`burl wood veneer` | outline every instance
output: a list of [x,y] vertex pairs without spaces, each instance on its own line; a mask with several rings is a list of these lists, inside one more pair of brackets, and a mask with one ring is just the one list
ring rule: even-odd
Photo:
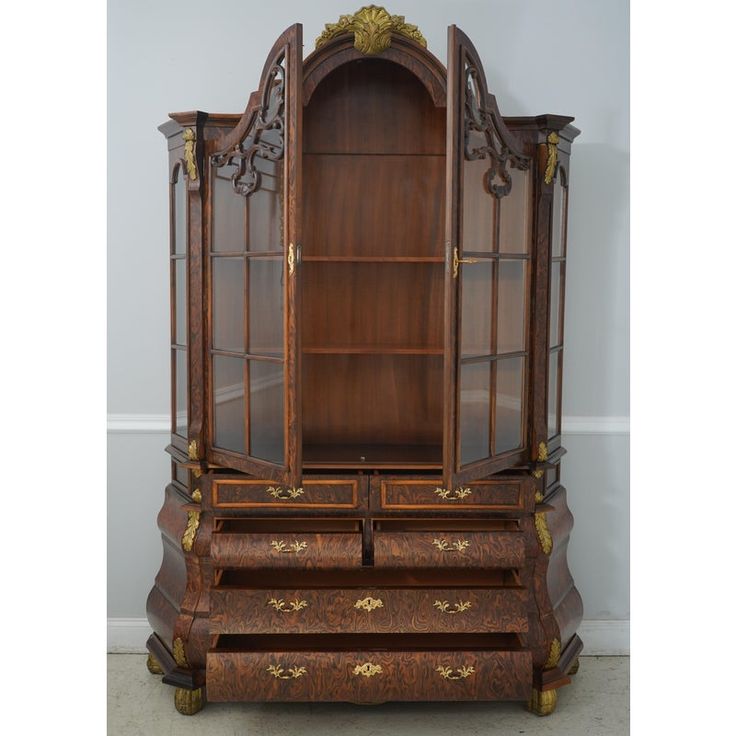
[[472,43],[455,25],[448,29],[447,68],[432,55],[417,27],[372,5],[329,25],[303,61],[301,25],[293,25],[277,39],[243,114],[176,113],[160,128],[168,143],[170,208],[172,476],[158,520],[165,553],[146,607],[151,625],[148,668],[174,687],[176,709],[195,714],[207,701],[523,700],[540,716],[553,712],[557,691],[577,669],[582,604],[566,562],[572,518],[560,476],[564,296],[570,151],[578,130],[562,115],[502,118]]

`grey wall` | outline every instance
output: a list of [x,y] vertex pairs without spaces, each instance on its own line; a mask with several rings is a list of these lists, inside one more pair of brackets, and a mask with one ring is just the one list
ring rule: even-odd
[[[628,238],[629,210],[628,3],[617,0],[517,0],[457,1],[386,0],[389,12],[402,14],[420,27],[432,52],[445,62],[447,24],[456,23],[474,39],[502,112],[507,115],[572,114],[583,133],[574,144],[572,164],[566,326],[566,379],[563,410],[568,430],[563,471],[577,525],[570,546],[571,564],[590,619],[628,619],[628,438],[625,420],[628,416]],[[155,523],[169,469],[164,451],[166,433],[154,432],[168,408],[168,332],[166,155],[164,139],[156,129],[170,111],[198,109],[214,112],[240,112],[256,84],[272,42],[291,22],[303,22],[306,57],[324,24],[363,5],[362,0],[263,3],[240,0],[213,0],[206,5],[190,0],[109,0],[109,304],[109,616],[140,617],[162,553]]]

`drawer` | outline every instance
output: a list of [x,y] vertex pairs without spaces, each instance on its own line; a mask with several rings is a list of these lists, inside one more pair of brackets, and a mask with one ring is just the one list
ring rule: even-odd
[[[344,701],[356,703],[378,703],[392,701],[524,700],[530,696],[532,683],[532,660],[530,651],[484,648],[480,637],[476,637],[479,648],[455,649],[417,648],[386,651],[386,637],[382,637],[383,645],[360,645],[354,636],[345,641],[344,648],[334,643],[339,634],[328,638],[333,642],[329,651],[299,649],[291,650],[277,646],[271,651],[238,651],[240,637],[220,637],[217,648],[207,653],[207,695],[209,701]],[[351,640],[356,649],[350,649]]]
[[523,633],[528,630],[527,609],[528,594],[524,588],[516,585],[479,588],[448,587],[444,588],[362,588],[324,589],[307,587],[248,589],[221,584],[210,592],[210,631],[216,634],[419,633]]
[[392,523],[385,520],[377,523],[378,529],[374,533],[374,566],[383,568],[436,567],[518,568],[523,566],[525,558],[525,542],[516,520],[489,522],[486,530],[474,530],[470,524],[467,529],[458,524],[455,529],[444,521],[438,523],[447,527],[434,530],[422,530],[423,525],[431,528],[432,524],[419,524],[415,527],[401,523]]
[[[362,536],[359,522],[348,521],[323,524],[305,522],[297,525],[272,520],[262,523],[247,520],[217,519],[211,542],[211,559],[215,566],[245,568],[356,568],[362,565]],[[305,531],[293,530],[295,526],[301,527]]]
[[466,484],[457,489],[443,489],[439,480],[415,479],[375,479],[374,482],[378,496],[378,504],[384,510],[431,510],[454,511],[481,510],[505,512],[533,512],[533,490],[526,481],[511,479],[477,481]]
[[359,479],[304,479],[300,487],[290,488],[271,481],[234,479],[233,478],[212,481],[212,504],[214,508],[297,508],[346,509],[358,508],[359,503]]

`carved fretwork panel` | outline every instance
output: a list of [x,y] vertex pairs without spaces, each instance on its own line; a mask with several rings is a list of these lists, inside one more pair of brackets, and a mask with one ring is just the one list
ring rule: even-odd
[[464,156],[468,160],[488,159],[489,167],[485,174],[485,185],[488,192],[498,198],[508,195],[512,187],[512,179],[508,169],[512,167],[521,170],[528,170],[531,159],[511,150],[501,131],[498,110],[487,105],[488,95],[484,88],[479,72],[470,59],[466,58],[464,68]]
[[255,163],[256,157],[270,161],[281,161],[284,155],[284,131],[285,84],[286,82],[283,55],[270,68],[265,85],[261,91],[261,100],[253,115],[253,121],[244,138],[228,151],[216,154],[212,158],[212,162],[215,167],[232,166],[231,180],[234,191],[246,197],[260,188],[262,180],[260,168]]

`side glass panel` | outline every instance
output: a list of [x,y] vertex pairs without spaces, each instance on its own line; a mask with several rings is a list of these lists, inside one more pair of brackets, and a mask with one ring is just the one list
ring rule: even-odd
[[553,193],[552,220],[552,243],[550,264],[548,341],[549,348],[547,397],[548,413],[548,438],[553,438],[561,434],[561,396],[564,331],[564,294],[566,261],[567,217],[568,198],[567,171],[565,165],[559,165],[555,179]]
[[214,407],[214,444],[218,447],[240,453],[245,452],[245,429],[244,416],[245,412],[244,369],[244,359],[235,357],[216,355],[213,359]]
[[170,273],[171,325],[170,329],[172,398],[171,407],[172,420],[171,431],[186,440],[188,432],[188,379],[187,322],[188,304],[187,285],[188,271],[187,248],[188,244],[187,183],[182,164],[177,164],[174,168],[170,185],[171,232],[170,237]]

